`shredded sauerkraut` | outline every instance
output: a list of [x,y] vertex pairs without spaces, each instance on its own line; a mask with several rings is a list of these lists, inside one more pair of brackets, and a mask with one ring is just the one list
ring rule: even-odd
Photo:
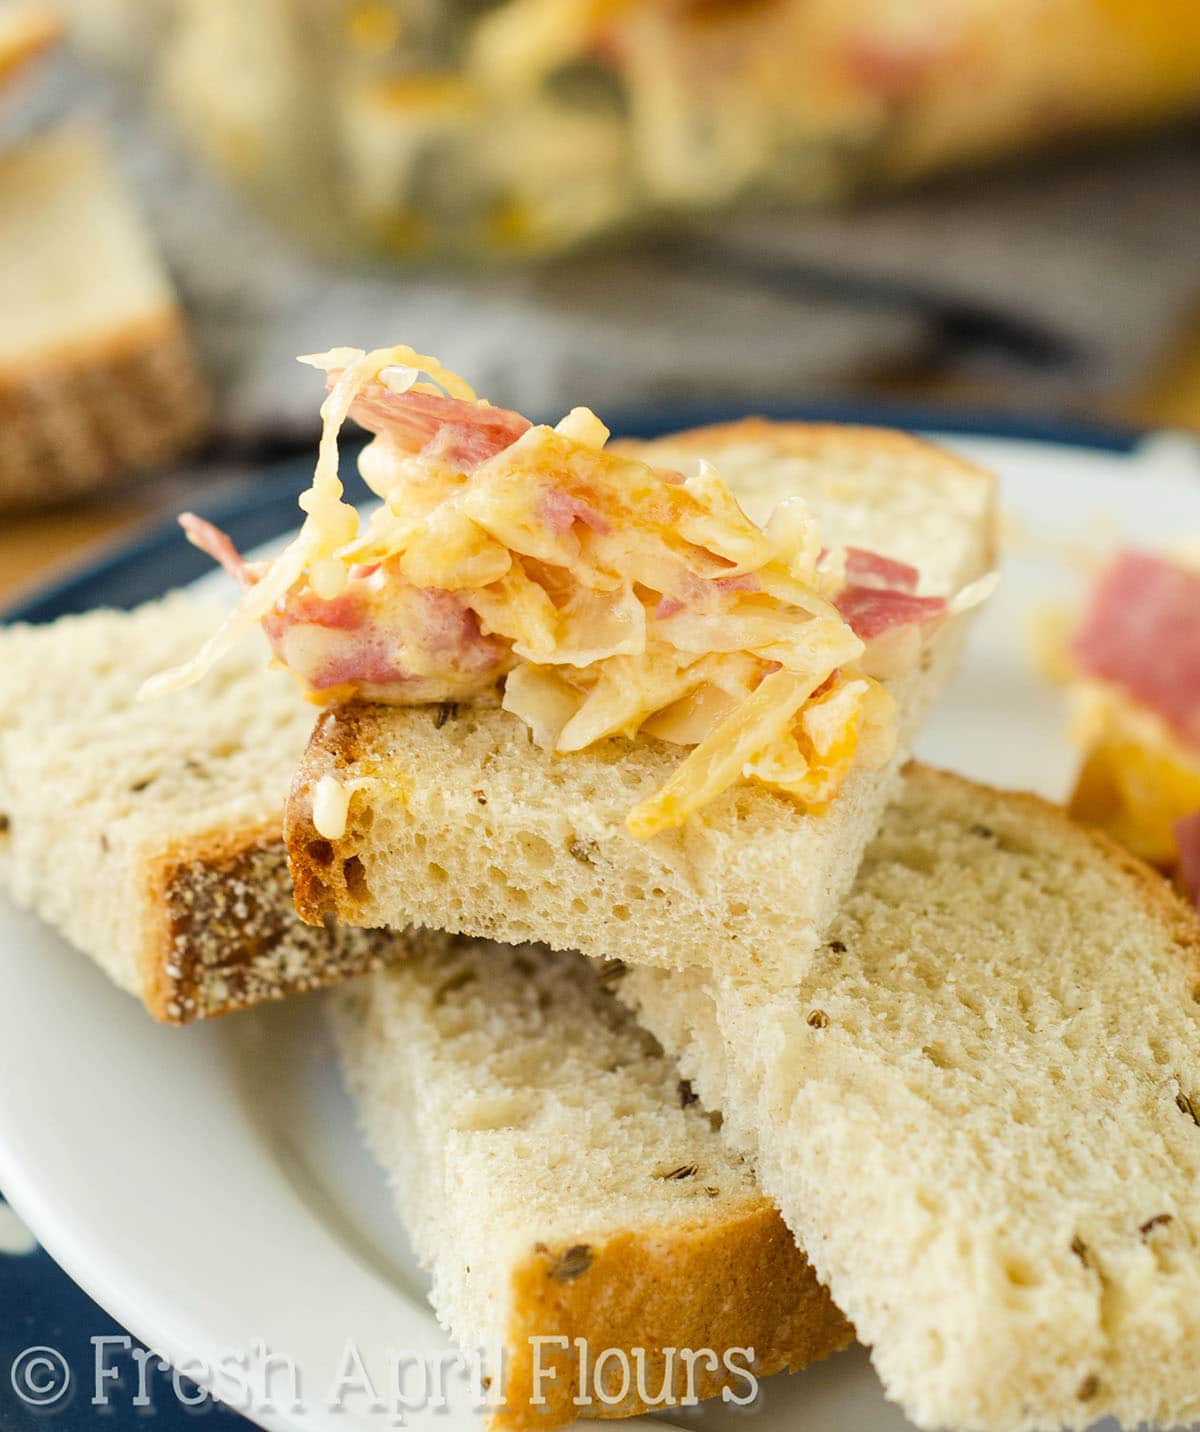
[[[194,518],[188,534],[235,570],[245,586],[242,604],[193,660],[148,684],[151,692],[174,689],[200,677],[247,626],[262,622],[276,655],[315,701],[360,698],[401,704],[498,699],[527,725],[538,745],[568,755],[614,737],[650,736],[690,749],[665,785],[628,814],[628,829],[641,838],[672,828],[739,781],[755,781],[818,811],[834,798],[852,766],[882,766],[894,751],[892,699],[872,673],[870,646],[888,654],[880,675],[896,666],[895,629],[912,632],[945,614],[945,600],[915,596],[916,571],[872,554],[825,550],[802,499],[787,498],[764,529],[751,522],[711,465],[689,479],[607,449],[608,430],[588,409],[576,409],[552,429],[488,404],[434,359],[401,346],[369,353],[344,348],[304,360],[327,374],[322,437],[313,483],[299,502],[307,517],[296,539],[271,564],[244,565],[221,536]],[[375,433],[359,468],[381,503],[364,523],[345,498],[338,465],[338,435],[348,415]],[[854,612],[868,643],[839,608]]]

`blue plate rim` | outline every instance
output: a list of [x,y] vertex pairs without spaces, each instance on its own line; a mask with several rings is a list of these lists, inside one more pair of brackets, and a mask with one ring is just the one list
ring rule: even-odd
[[[0,609],[0,622],[45,622],[101,604],[127,608],[192,580],[211,569],[211,561],[188,544],[173,517],[156,520]],[[963,410],[898,402],[830,399],[810,402],[758,404],[756,415],[779,421],[833,422],[1061,446],[1112,455],[1128,455],[1147,437],[1149,429],[1081,419],[1019,416],[999,412]],[[295,501],[310,478],[313,457],[304,455],[263,467],[214,501],[198,503],[203,515],[227,531],[240,549],[248,549],[288,529],[299,521]],[[612,414],[612,431],[625,437],[646,438],[748,416],[744,406],[684,401]]]

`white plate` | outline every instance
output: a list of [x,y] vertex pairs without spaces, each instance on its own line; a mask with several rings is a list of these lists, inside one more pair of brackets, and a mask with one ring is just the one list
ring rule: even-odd
[[[0,1186],[49,1251],[116,1318],[218,1396],[236,1391],[219,1365],[229,1353],[248,1356],[250,1378],[261,1381],[261,1347],[299,1368],[301,1408],[292,1404],[289,1372],[277,1361],[269,1401],[230,1398],[265,1428],[348,1432],[396,1425],[363,1391],[331,1406],[350,1342],[381,1397],[389,1387],[388,1351],[435,1355],[448,1347],[424,1303],[422,1278],[395,1218],[381,1175],[360,1148],[312,999],[179,1031],[159,1027],[38,922],[0,902]],[[1034,608],[1077,591],[1079,575],[1056,554],[1066,542],[1102,549],[1116,537],[1159,546],[1200,530],[1200,454],[1183,439],[1162,437],[1131,457],[1009,440],[946,440],[1001,472],[1006,508],[1017,518],[1002,588],[978,626],[965,668],[920,742],[921,757],[990,781],[1062,796],[1074,771],[1058,698],[1034,673],[1025,629]],[[884,1400],[861,1350],[797,1375],[769,1380],[752,1425],[764,1432],[803,1427],[809,1432],[887,1432],[907,1424]],[[716,1405],[670,1415],[666,1425],[722,1431],[747,1426],[739,1410]],[[451,1385],[453,1413],[410,1412],[403,1425],[423,1429],[472,1427],[465,1387]],[[73,1369],[89,1385],[92,1369]]]

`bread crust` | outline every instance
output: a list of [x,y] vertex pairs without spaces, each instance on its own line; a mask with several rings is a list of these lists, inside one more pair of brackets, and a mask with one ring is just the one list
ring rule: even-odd
[[397,938],[382,932],[352,930],[332,925],[315,929],[299,921],[292,902],[281,825],[277,820],[235,829],[222,829],[176,842],[144,859],[141,871],[141,897],[145,914],[145,938],[137,954],[143,1001],[151,1014],[164,1023],[182,1025],[324,986],[376,968],[403,948]]
[[0,510],[47,504],[180,456],[201,441],[211,417],[211,401],[179,312],[171,308],[105,336],[36,355],[28,364],[0,369],[0,424],[8,438],[0,451]]
[[318,833],[313,822],[312,790],[324,775],[337,773],[355,762],[358,750],[357,735],[360,714],[372,708],[351,705],[330,707],[320,713],[288,794],[284,818],[284,833],[297,913],[306,924],[319,924],[327,918],[345,918],[354,914],[348,903],[344,870],[338,871],[336,845]]
[[[640,1397],[632,1349],[645,1349],[642,1389],[654,1400],[670,1374],[676,1401],[687,1394],[686,1369],[666,1357],[663,1349],[712,1350],[718,1359],[734,1348],[752,1347],[755,1376],[796,1369],[844,1349],[853,1339],[853,1329],[833,1303],[771,1203],[756,1195],[730,1211],[720,1222],[681,1224],[624,1232],[587,1251],[537,1248],[513,1271],[506,1405],[491,1420],[493,1432],[515,1432],[566,1425],[582,1413],[572,1400],[581,1394],[580,1355],[574,1339],[584,1339],[590,1349],[585,1394],[593,1399],[583,1416],[622,1419],[669,1405]],[[609,1407],[596,1397],[595,1358],[607,1348],[624,1352],[632,1368],[629,1394]],[[744,1395],[747,1386],[721,1362],[716,1370],[699,1359],[694,1364],[694,1395],[700,1399],[718,1396],[725,1387]],[[533,1338],[566,1338],[568,1347],[540,1344],[542,1406],[535,1406]],[[568,1250],[584,1268],[573,1278],[560,1276]],[[615,1397],[611,1384],[600,1389]]]

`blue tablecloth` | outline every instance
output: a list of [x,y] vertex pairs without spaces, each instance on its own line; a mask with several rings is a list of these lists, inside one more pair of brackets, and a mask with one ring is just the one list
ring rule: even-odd
[[[33,1428],[63,1432],[133,1432],[181,1432],[201,1426],[227,1432],[248,1432],[250,1424],[184,1379],[177,1380],[152,1357],[146,1364],[144,1396],[135,1351],[144,1347],[90,1299],[36,1243],[0,1197],[0,1432],[30,1432]],[[97,1379],[98,1357],[109,1374]]]

